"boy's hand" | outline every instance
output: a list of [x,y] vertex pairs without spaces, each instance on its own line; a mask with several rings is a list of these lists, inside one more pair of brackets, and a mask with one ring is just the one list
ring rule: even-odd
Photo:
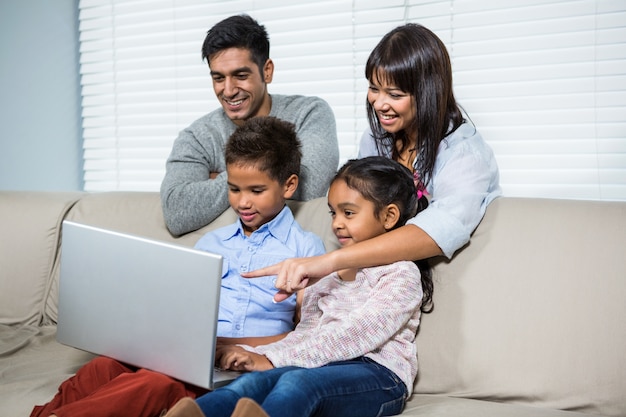
[[222,345],[216,349],[218,366],[223,369],[246,372],[268,370],[274,368],[273,364],[263,355],[248,351],[239,346],[233,345]]

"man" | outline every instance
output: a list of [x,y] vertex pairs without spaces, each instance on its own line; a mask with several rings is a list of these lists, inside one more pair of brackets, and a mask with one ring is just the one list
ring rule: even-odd
[[269,39],[264,27],[247,15],[231,16],[209,29],[202,48],[202,57],[207,60],[215,93],[222,107],[197,120],[181,132],[176,140],[166,165],[166,174],[161,186],[161,198],[165,220],[168,228],[173,235],[180,235],[200,228],[208,224],[228,208],[228,190],[223,148],[228,138],[238,126],[251,117],[269,115],[293,123],[302,145],[303,156],[300,183],[295,199],[307,200],[326,195],[329,184],[338,166],[339,158],[335,120],[331,109],[325,101],[317,97],[270,95],[267,88],[273,77],[274,65],[269,56]]

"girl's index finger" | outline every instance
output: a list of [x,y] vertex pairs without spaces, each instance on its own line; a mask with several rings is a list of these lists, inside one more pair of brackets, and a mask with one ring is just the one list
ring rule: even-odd
[[280,269],[279,264],[275,264],[270,266],[251,271],[243,272],[241,274],[242,277],[247,278],[256,278],[265,276],[269,276],[278,275]]

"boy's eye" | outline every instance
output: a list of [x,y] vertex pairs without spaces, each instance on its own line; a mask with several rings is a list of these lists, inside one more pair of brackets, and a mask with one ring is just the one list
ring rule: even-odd
[[344,214],[346,217],[350,217],[350,216],[354,215],[354,212],[349,210],[345,210],[344,213]]
[[335,217],[336,215],[335,211],[331,210],[329,210],[329,215],[330,213],[331,217]]

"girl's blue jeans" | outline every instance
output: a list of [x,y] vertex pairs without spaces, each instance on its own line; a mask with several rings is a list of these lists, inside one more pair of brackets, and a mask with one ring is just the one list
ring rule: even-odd
[[230,417],[238,400],[243,397],[251,398],[261,405],[270,417],[342,416],[349,417],[387,416],[401,414],[408,396],[406,386],[393,372],[369,359],[362,357],[353,360],[336,362],[318,368],[282,367],[266,371],[246,373],[228,385],[199,397],[196,401],[207,417]]

